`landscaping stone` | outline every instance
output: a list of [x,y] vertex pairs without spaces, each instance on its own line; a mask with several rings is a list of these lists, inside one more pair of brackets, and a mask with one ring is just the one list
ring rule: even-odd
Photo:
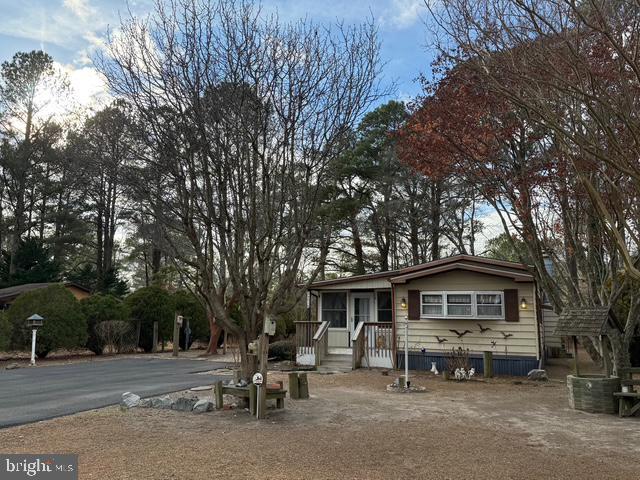
[[196,404],[197,400],[196,398],[183,397],[179,397],[173,402],[172,409],[179,411],[192,411],[195,404]]
[[146,399],[141,399],[141,400],[138,405],[138,407],[145,408],[151,408],[153,403],[152,400],[153,399],[148,398]]
[[151,407],[153,408],[164,409],[171,409],[173,405],[173,401],[168,397],[164,396],[165,397],[160,397],[152,398],[151,401]]
[[214,406],[213,402],[207,399],[201,399],[196,402],[192,409],[194,413],[202,413],[206,412],[211,411],[213,410]]
[[121,407],[132,408],[138,406],[141,400],[141,397],[137,395],[130,392],[126,392],[122,394],[122,398],[120,403]]
[[7,370],[17,369],[20,368],[19,364],[15,363],[10,363],[4,368]]
[[548,377],[546,371],[543,369],[534,369],[528,372],[527,378],[528,380],[539,381],[548,381]]

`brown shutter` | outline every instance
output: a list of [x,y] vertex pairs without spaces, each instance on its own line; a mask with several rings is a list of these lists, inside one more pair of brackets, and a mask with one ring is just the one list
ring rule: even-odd
[[420,320],[420,292],[417,290],[408,290],[408,320]]
[[519,322],[519,312],[518,293],[518,289],[504,289],[505,313],[505,321],[510,322]]

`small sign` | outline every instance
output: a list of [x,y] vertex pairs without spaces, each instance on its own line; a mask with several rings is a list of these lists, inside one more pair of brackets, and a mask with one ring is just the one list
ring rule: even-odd
[[252,379],[253,383],[254,384],[259,386],[260,385],[263,383],[263,377],[261,373],[257,372],[258,373],[255,373]]
[[181,316],[177,316],[177,323],[180,327],[183,323],[183,317]]
[[43,454],[0,454],[0,478],[4,480],[38,479],[63,480],[78,480],[78,455]]

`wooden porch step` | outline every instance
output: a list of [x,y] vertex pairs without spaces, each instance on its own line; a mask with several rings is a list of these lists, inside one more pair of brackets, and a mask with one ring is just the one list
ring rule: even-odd
[[318,371],[323,372],[347,372],[352,370],[352,359],[351,355],[346,355],[330,354],[322,359],[321,364],[318,368]]

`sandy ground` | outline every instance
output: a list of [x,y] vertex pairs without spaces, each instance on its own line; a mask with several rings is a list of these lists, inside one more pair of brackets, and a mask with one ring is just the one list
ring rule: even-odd
[[[427,388],[426,393],[406,394],[387,393],[384,386],[393,380],[379,371],[362,370],[340,375],[309,374],[311,400],[286,400],[286,410],[270,410],[268,419],[259,423],[243,410],[226,410],[200,414],[144,409],[123,410],[113,407],[0,431],[0,450],[7,453],[36,452],[79,453],[81,478],[138,479],[382,479],[425,478],[429,479],[470,478],[559,479],[563,478],[598,479],[640,478],[640,418],[628,419],[573,411],[568,408],[564,384],[556,380],[545,384],[514,383],[513,379],[464,382],[447,382],[426,374],[415,377],[414,382]],[[268,380],[286,380],[286,375],[273,373]]]

